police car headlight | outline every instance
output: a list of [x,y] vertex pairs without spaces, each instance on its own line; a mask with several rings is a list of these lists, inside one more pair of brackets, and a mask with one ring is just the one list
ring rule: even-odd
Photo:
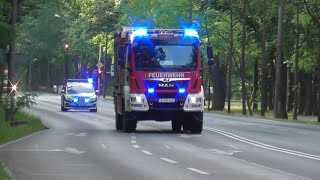
[[67,94],[66,93],[65,98],[66,100],[71,101],[72,101],[72,96],[71,96]]
[[92,101],[90,102],[95,101],[97,100],[97,94],[96,96],[95,94],[91,96],[89,101]]

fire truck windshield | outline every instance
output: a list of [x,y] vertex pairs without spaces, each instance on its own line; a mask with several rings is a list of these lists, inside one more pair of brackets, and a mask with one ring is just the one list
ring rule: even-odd
[[133,47],[134,59],[136,70],[141,71],[195,71],[197,67],[198,59],[197,60],[198,54],[198,49],[197,42],[193,41],[188,41],[182,42],[180,38],[180,40],[157,40],[159,39],[154,40],[147,38],[137,40],[133,43]]

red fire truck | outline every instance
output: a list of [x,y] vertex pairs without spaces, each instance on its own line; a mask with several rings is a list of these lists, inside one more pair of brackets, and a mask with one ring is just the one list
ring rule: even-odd
[[179,132],[183,129],[185,131],[195,133],[201,133],[203,126],[204,94],[202,84],[202,78],[201,74],[202,66],[200,55],[200,44],[198,32],[193,29],[152,29],[129,27],[124,27],[121,32],[116,33],[114,39],[114,58],[115,62],[114,73],[114,90],[113,95],[115,111],[116,129],[126,132],[132,132],[136,130],[137,122],[145,120],[170,121],[174,132]]

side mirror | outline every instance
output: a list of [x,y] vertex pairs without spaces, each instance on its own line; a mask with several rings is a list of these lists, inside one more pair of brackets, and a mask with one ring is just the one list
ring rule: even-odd
[[213,50],[211,45],[208,45],[207,50],[208,65],[210,66],[213,65]]
[[65,92],[65,90],[63,89],[60,91],[63,95]]

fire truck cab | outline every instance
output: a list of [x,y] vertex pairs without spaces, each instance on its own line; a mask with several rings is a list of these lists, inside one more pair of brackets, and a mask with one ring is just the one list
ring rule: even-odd
[[126,27],[122,31],[115,34],[114,39],[114,81],[114,90],[113,95],[115,111],[116,129],[126,132],[132,132],[136,130],[137,122],[146,120],[165,121],[171,121],[172,129],[175,133],[182,130],[194,133],[201,133],[203,126],[204,94],[202,85],[200,49],[200,44],[198,32],[193,29],[153,29]]

